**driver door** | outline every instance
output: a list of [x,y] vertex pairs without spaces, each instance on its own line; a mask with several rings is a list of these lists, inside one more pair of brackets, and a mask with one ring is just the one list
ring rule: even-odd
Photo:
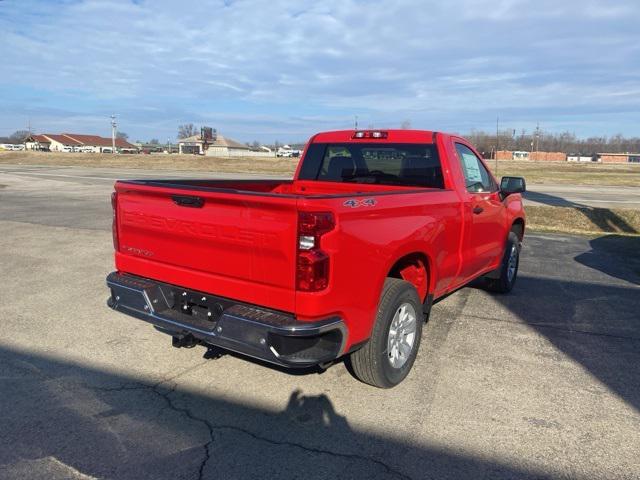
[[455,149],[462,168],[466,184],[466,191],[463,197],[463,202],[465,214],[465,237],[463,241],[463,261],[461,276],[465,279],[479,275],[484,270],[495,263],[496,259],[501,257],[505,239],[504,230],[504,206],[500,197],[498,186],[481,159],[470,147],[460,142],[455,142]]

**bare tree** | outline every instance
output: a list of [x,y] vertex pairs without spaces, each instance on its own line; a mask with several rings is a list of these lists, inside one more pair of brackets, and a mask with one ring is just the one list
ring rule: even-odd
[[179,125],[178,128],[178,133],[177,138],[180,139],[187,138],[193,136],[197,134],[197,130],[196,126],[192,123],[188,123],[188,124]]
[[406,130],[411,129],[412,125],[410,120],[408,119],[406,119],[401,122],[400,127],[401,129]]
[[[530,151],[536,148],[541,151],[561,152],[571,154],[592,155],[598,153],[640,153],[640,137],[625,137],[619,133],[610,138],[604,137],[592,137],[581,139],[571,132],[554,133],[541,130],[528,133],[523,129],[520,134],[514,135],[513,129],[498,131],[498,139],[501,150],[510,150]],[[495,147],[497,134],[473,130],[465,136],[485,155],[490,153]]]
[[31,133],[27,130],[18,130],[11,135],[9,136],[9,140],[13,143],[20,143],[24,141],[30,134]]
[[254,140],[251,146],[253,147],[251,148],[258,149],[260,147],[260,143],[256,140]]
[[160,142],[159,141],[157,138],[154,138],[149,141],[149,144],[154,145],[159,145]]
[[119,131],[119,132],[116,133],[116,138],[126,140],[128,140],[129,136],[127,133]]

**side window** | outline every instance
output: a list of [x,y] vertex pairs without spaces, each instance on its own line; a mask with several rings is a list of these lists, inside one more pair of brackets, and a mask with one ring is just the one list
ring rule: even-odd
[[463,171],[466,181],[466,187],[468,191],[473,193],[482,192],[490,192],[495,191],[495,186],[491,176],[480,160],[473,151],[463,144],[455,143],[456,149]]

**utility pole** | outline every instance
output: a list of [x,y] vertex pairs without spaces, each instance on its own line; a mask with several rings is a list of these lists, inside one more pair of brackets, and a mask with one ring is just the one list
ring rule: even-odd
[[359,116],[355,115],[355,130],[358,130],[358,117]]
[[115,143],[116,137],[116,130],[117,128],[116,117],[114,113],[110,118],[111,118],[112,134],[112,154],[116,154],[116,147]]
[[539,122],[538,122],[536,127],[535,136],[535,147],[536,157],[538,156],[539,146],[539,139],[540,135]]
[[499,140],[499,116],[497,116],[496,119],[496,138],[495,159],[495,174],[497,177],[498,173],[498,160]]

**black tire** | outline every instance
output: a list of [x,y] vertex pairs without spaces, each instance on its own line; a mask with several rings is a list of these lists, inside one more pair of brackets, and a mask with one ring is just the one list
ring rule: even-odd
[[[385,282],[381,296],[374,325],[370,339],[362,348],[351,354],[349,359],[352,372],[360,381],[379,388],[392,388],[405,379],[412,367],[418,352],[422,333],[423,317],[422,303],[414,286],[408,282],[393,278],[388,278]],[[405,305],[408,304],[413,308],[415,316],[415,330],[410,352],[403,356],[394,358],[394,353],[400,350],[396,347],[390,354],[389,349],[390,328],[396,314],[404,306],[406,312],[411,310]],[[394,367],[393,362],[405,361],[401,366]],[[406,335],[402,338],[408,339]]]
[[[519,265],[520,252],[521,246],[519,238],[513,231],[509,233],[502,262],[499,268],[494,273],[496,278],[486,278],[486,285],[488,290],[497,293],[507,293],[511,291],[516,283]],[[512,274],[509,273],[510,268],[511,253],[515,254],[515,265],[511,265],[515,267]]]

